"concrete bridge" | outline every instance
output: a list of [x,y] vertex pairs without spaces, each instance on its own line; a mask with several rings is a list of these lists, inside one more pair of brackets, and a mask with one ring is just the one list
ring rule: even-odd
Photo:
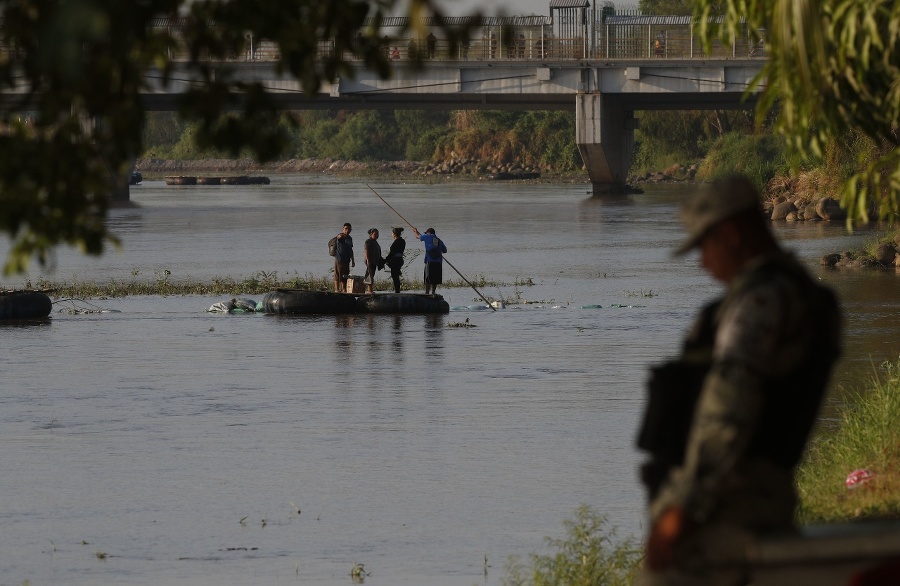
[[[754,96],[745,94],[750,82],[760,71],[762,61],[746,59],[591,59],[557,60],[544,59],[468,60],[435,59],[427,62],[422,70],[414,70],[399,61],[391,79],[383,80],[359,67],[353,75],[323,86],[319,94],[311,98],[304,95],[298,81],[277,75],[273,62],[256,61],[221,64],[235,72],[239,79],[260,81],[273,94],[279,106],[287,110],[320,109],[413,109],[575,110],[577,144],[596,192],[603,192],[624,183],[631,163],[636,121],[634,113],[640,110],[687,110],[752,108],[755,102]],[[145,96],[146,106],[153,111],[174,108],[175,96],[192,86],[188,79],[177,74],[172,77],[180,80]]]
[[[765,62],[764,46],[750,30],[726,45],[716,41],[707,53],[700,49],[690,16],[615,15],[606,8],[591,9],[589,0],[550,0],[550,16],[491,17],[483,19],[468,43],[454,45],[432,34],[408,37],[409,20],[398,16],[379,23],[384,34],[379,45],[395,66],[390,80],[382,80],[359,65],[351,75],[326,84],[312,99],[304,94],[298,80],[277,74],[278,48],[272,42],[248,38],[243,52],[222,63],[209,63],[213,69],[228,69],[237,80],[261,82],[284,109],[460,109],[575,110],[577,143],[596,193],[620,190],[631,166],[637,110],[752,109],[756,98],[746,90]],[[159,86],[152,71],[146,76],[151,88],[144,97],[148,110],[173,110],[176,97],[196,83],[188,73],[176,71],[167,87]],[[154,26],[176,29],[184,24],[177,19],[161,19]],[[319,43],[318,50],[323,56],[334,52],[328,41]],[[411,67],[413,56],[424,58],[424,68]],[[426,19],[417,30],[440,30]],[[169,55],[176,64],[187,57],[176,53]]]

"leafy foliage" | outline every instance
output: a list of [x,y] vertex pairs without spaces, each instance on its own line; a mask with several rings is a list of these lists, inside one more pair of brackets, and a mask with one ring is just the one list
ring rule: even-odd
[[[795,167],[803,159],[820,159],[832,143],[842,140],[849,131],[859,132],[880,146],[881,155],[873,159],[857,161],[862,171],[852,175],[845,185],[842,203],[849,213],[849,222],[868,219],[869,200],[877,200],[881,216],[897,218],[900,208],[900,98],[900,4],[891,0],[697,0],[695,14],[699,21],[700,32],[708,46],[718,36],[724,39],[739,34],[745,23],[754,34],[765,37],[769,58],[756,80],[762,91],[756,112],[761,117],[778,108],[776,127],[785,138]],[[725,17],[721,28],[708,20],[714,14]]]
[[532,554],[531,559],[530,574],[516,558],[511,559],[508,565],[508,575],[503,581],[504,586],[625,586],[633,583],[642,554],[630,539],[617,544],[613,540],[615,530],[607,530],[606,518],[584,504],[576,511],[575,518],[563,521],[567,536],[562,539],[547,538],[547,543],[556,552],[544,555]]
[[[392,71],[378,40],[379,26],[400,0],[281,0],[277,2],[238,0],[0,0],[0,96],[6,107],[0,115],[0,229],[13,238],[4,273],[22,272],[33,258],[46,265],[53,247],[64,242],[81,248],[85,253],[100,254],[114,238],[107,230],[106,219],[113,183],[125,186],[132,159],[143,152],[144,94],[156,82],[165,87],[177,77],[197,80],[179,100],[178,110],[184,120],[196,123],[190,127],[191,140],[201,152],[216,151],[233,157],[248,151],[261,161],[272,160],[294,146],[290,131],[294,118],[282,116],[273,98],[259,82],[240,81],[227,59],[242,52],[247,36],[277,45],[277,72],[300,81],[305,94],[315,94],[323,81],[352,75],[351,59],[386,79]],[[450,44],[460,42],[479,18],[458,27],[443,26],[446,20],[431,0],[405,1],[413,28],[428,14]],[[177,34],[172,29],[150,26],[157,17],[177,17],[185,22]],[[186,61],[173,61],[176,48],[187,50]],[[328,39],[330,49],[323,55],[319,44]]]
[[730,133],[717,140],[709,155],[703,162],[698,173],[698,179],[712,180],[719,176],[735,173],[740,173],[749,177],[757,187],[763,188],[773,177],[788,170],[782,144],[774,135],[744,135],[737,133]]

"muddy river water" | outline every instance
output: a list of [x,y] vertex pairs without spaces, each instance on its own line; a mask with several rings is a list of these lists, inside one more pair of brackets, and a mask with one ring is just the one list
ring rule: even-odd
[[[366,565],[366,584],[500,584],[508,556],[547,552],[544,536],[563,537],[562,523],[583,503],[606,515],[619,537],[643,536],[643,500],[634,441],[648,367],[672,354],[697,308],[721,289],[699,269],[697,255],[673,259],[670,253],[681,238],[676,209],[691,187],[652,186],[644,194],[609,200],[590,198],[585,185],[529,185],[486,182],[431,185],[369,182],[379,193],[420,230],[433,226],[449,247],[448,260],[471,281],[482,276],[502,284],[479,289],[487,297],[521,301],[497,312],[474,308],[482,302],[471,288],[441,289],[454,311],[445,316],[284,317],[210,314],[211,296],[90,299],[105,312],[72,315],[56,304],[49,324],[0,328],[0,524],[0,584],[348,584],[354,563]],[[358,261],[368,227],[378,227],[387,249],[390,227],[403,222],[359,180],[297,175],[273,177],[269,186],[168,187],[161,181],[147,181],[131,190],[135,208],[112,210],[110,224],[123,246],[98,259],[61,249],[52,272],[35,268],[29,277],[66,281],[244,278],[265,273],[326,275],[330,266],[326,243],[344,222],[353,222]],[[867,229],[848,235],[843,225],[800,223],[774,226],[780,238],[823,280],[839,291],[847,316],[846,348],[824,416],[900,352],[898,276],[892,272],[825,270],[817,264],[822,254],[861,246],[874,233]],[[421,255],[405,271],[419,276]],[[5,286],[22,285],[18,277],[2,279]],[[474,328],[447,327],[467,319]]]

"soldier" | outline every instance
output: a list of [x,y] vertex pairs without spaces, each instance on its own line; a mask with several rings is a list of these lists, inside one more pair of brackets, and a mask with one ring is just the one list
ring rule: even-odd
[[683,345],[681,357],[654,369],[649,384],[650,398],[637,445],[651,454],[641,473],[649,492],[651,529],[638,585],[718,585],[747,583],[738,565],[715,565],[724,560],[739,561],[748,543],[762,534],[791,530],[796,500],[793,471],[801,456],[839,352],[840,313],[832,291],[815,283],[803,267],[778,245],[761,213],[759,193],[745,177],[734,176],[719,180],[687,202],[680,214],[689,236],[677,253],[700,248],[703,268],[728,287],[723,297],[704,308]]

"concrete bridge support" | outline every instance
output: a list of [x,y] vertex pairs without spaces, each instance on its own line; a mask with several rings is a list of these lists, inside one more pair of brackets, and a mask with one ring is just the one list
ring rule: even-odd
[[625,96],[619,94],[613,95],[598,94],[576,94],[576,143],[585,164],[595,194],[626,192],[625,183],[632,159],[636,121],[633,110],[627,107]]
[[130,182],[132,174],[135,169],[136,157],[131,157],[131,161],[126,174],[121,176],[112,176],[110,183],[110,204],[114,207],[126,206],[130,204]]

